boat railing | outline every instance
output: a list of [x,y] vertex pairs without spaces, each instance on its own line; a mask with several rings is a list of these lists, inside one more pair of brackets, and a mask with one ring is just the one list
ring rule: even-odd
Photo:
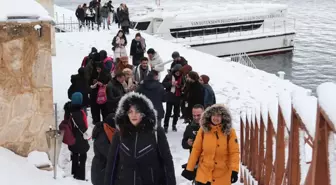
[[230,57],[232,62],[236,62],[241,64],[252,68],[255,69],[257,68],[248,55],[244,52],[242,53],[238,53],[230,55]]
[[[296,19],[286,19],[284,20],[280,20],[268,21],[268,20],[261,23],[248,23],[239,25],[229,26],[225,26],[209,28],[197,29],[191,29],[179,31],[173,31],[164,33],[160,32],[153,33],[152,35],[163,38],[167,39],[168,38],[174,42],[187,44],[190,43],[200,43],[200,41],[204,43],[209,42],[216,41],[220,39],[239,37],[243,37],[244,36],[248,37],[254,35],[274,34],[279,33],[292,33],[295,29],[296,23]],[[221,29],[227,29],[226,33],[219,32],[217,31]],[[245,30],[242,28],[247,26],[249,26],[252,28],[249,30]],[[208,30],[214,30],[215,33],[209,34]]]

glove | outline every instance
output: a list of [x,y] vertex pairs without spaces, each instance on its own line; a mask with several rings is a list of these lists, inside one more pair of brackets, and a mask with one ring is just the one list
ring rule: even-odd
[[238,178],[238,172],[234,171],[232,171],[231,179],[231,183],[233,183],[237,182]]
[[187,166],[187,163],[186,163],[181,166],[184,170]]
[[191,171],[185,170],[183,170],[181,175],[185,178],[191,181],[195,179],[195,173]]

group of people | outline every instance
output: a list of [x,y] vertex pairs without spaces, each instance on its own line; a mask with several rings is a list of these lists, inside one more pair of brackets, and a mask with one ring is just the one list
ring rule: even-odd
[[[64,106],[64,118],[59,128],[65,131],[63,143],[67,143],[71,152],[72,168],[72,174],[75,179],[85,180],[85,164],[89,147],[88,140],[93,138],[94,156],[91,169],[91,178],[93,185],[176,185],[175,169],[166,134],[169,128],[170,118],[174,117],[171,125],[172,131],[177,131],[176,125],[181,113],[185,123],[188,123],[182,139],[182,148],[189,149],[191,153],[187,164],[182,166],[184,168],[182,176],[198,185],[227,185],[237,181],[239,168],[239,148],[236,134],[233,128],[230,113],[224,106],[216,104],[215,94],[209,83],[210,78],[206,75],[199,75],[177,51],[172,53],[173,60],[166,76],[160,81],[160,75],[164,70],[165,64],[156,50],[152,48],[146,49],[145,39],[138,32],[132,41],[130,51],[132,59],[132,64],[129,63],[127,54],[124,50],[127,43],[124,31],[120,30],[112,42],[114,57],[109,57],[104,49],[99,51],[93,47],[88,55],[84,57],[77,74],[71,76],[71,85],[68,90],[69,101]],[[87,107],[90,107],[94,126],[91,138],[87,118]],[[162,107],[165,101],[167,108]]]
[[127,5],[123,3],[122,2],[115,12],[114,7],[111,0],[103,4],[102,5],[101,0],[93,0],[89,2],[89,6],[85,3],[82,5],[78,5],[77,10],[76,8],[75,14],[78,20],[80,30],[83,27],[94,30],[94,25],[97,25],[97,29],[98,31],[101,27],[104,29],[110,29],[110,25],[115,22],[117,24],[119,29],[121,27],[123,31],[127,34],[129,34],[130,21],[129,16],[129,11]]

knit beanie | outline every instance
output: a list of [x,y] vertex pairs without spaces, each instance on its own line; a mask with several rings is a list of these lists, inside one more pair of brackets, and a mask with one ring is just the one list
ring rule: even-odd
[[181,70],[181,71],[183,75],[187,75],[191,70],[192,72],[192,67],[189,65],[184,65]]
[[78,92],[76,92],[72,94],[71,99],[71,104],[74,105],[82,105],[83,100],[83,96],[82,93]]
[[201,75],[200,78],[202,78],[202,79],[204,83],[204,84],[208,84],[209,80],[210,80],[209,76],[205,75]]

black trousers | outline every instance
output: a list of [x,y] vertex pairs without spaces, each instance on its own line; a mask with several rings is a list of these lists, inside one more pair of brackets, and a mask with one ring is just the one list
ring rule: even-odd
[[91,112],[93,121],[93,125],[94,124],[101,121],[101,114],[104,120],[107,115],[108,115],[108,111],[106,103],[100,105],[94,102],[92,103],[91,104]]
[[173,126],[176,126],[178,119],[180,111],[180,104],[179,102],[175,103],[171,103],[167,102],[166,105],[166,111],[164,121],[164,128],[168,128],[169,126],[169,121],[172,111],[173,110],[174,110],[173,119]]
[[72,153],[71,156],[72,162],[71,173],[75,179],[83,180],[87,180],[85,178],[85,168],[87,157],[87,153]]

